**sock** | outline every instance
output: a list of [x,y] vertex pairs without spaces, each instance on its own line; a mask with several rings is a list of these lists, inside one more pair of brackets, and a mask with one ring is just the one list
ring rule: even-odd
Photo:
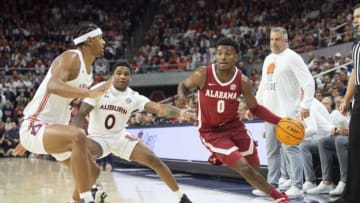
[[183,195],[183,193],[180,189],[174,192],[175,194],[176,192],[176,195],[179,201],[180,201]]
[[283,195],[274,188],[276,187],[271,186],[271,189],[269,193],[266,194],[268,195],[274,199],[275,199],[275,200],[283,197]]
[[90,191],[86,192],[80,193],[80,199],[86,200],[84,201],[87,202],[94,201],[94,200]]
[[73,199],[72,199],[68,202],[71,203],[78,203],[80,202]]

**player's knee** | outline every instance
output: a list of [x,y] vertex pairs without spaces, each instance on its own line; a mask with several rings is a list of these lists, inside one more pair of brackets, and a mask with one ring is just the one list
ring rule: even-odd
[[77,145],[85,145],[86,143],[86,134],[84,130],[82,129],[77,129],[74,133],[73,137],[72,142]]

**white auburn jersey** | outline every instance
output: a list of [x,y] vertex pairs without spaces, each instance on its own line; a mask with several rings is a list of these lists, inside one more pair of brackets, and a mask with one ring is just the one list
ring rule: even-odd
[[[39,120],[48,124],[68,124],[70,120],[71,114],[72,105],[73,101],[78,100],[73,98],[67,98],[54,94],[49,94],[47,91],[47,85],[51,77],[52,73],[52,65],[51,65],[43,81],[42,81],[33,98],[27,105],[24,110],[25,119],[34,120]],[[73,49],[75,50],[67,50],[69,51],[77,53],[79,57],[80,61],[80,70],[78,76],[73,80],[65,82],[72,86],[80,88],[89,88],[93,82],[93,78],[92,73],[88,74],[86,68],[81,51]]]
[[125,129],[128,121],[133,111],[138,110],[143,111],[146,103],[151,102],[148,98],[142,95],[128,87],[125,91],[121,91],[117,90],[114,86],[111,86],[108,92],[100,97],[94,99],[90,98],[87,98],[82,101],[94,107],[89,116],[89,120],[88,133],[91,135],[104,135],[120,133],[121,130]]

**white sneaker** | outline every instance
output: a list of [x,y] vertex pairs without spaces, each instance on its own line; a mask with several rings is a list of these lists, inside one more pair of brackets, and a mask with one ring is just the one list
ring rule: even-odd
[[303,191],[297,187],[295,186],[291,186],[285,193],[289,198],[290,199],[296,199],[298,198],[303,197]]
[[316,186],[316,184],[312,182],[308,181],[307,181],[303,184],[302,188],[305,193],[307,190],[317,187]]
[[261,197],[267,196],[265,193],[257,189],[253,189],[255,190],[252,190],[252,194],[256,196]]
[[334,185],[333,184],[327,185],[323,183],[325,182],[321,181],[319,185],[317,187],[310,189],[305,192],[308,194],[329,194],[330,191],[334,189]]
[[342,194],[344,190],[346,184],[344,182],[340,181],[339,182],[335,189],[330,191],[329,194],[333,196],[338,196]]
[[288,179],[281,177],[279,180],[278,185],[280,185],[286,182]]
[[279,189],[280,191],[284,191],[288,190],[291,186],[292,185],[292,181],[293,180],[290,179],[286,180],[283,184],[279,185]]

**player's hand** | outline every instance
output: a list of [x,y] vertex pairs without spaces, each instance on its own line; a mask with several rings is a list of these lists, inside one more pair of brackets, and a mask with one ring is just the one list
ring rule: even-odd
[[189,100],[185,97],[183,97],[179,96],[177,102],[177,106],[180,108],[186,108],[188,101]]
[[245,118],[249,120],[253,120],[254,118],[254,117],[251,111],[249,110],[247,110],[245,114]]
[[190,122],[192,122],[196,121],[196,117],[195,113],[184,110],[182,110],[180,114],[181,117]]
[[106,82],[95,88],[90,90],[89,98],[97,98],[101,96],[106,93],[111,86],[113,81],[113,78],[111,78],[106,81]]
[[344,100],[340,105],[339,107],[339,111],[343,114],[347,113],[347,112],[349,108],[349,103]]
[[23,156],[26,151],[27,151],[23,146],[21,143],[19,143],[12,152],[12,155],[15,156]]
[[309,109],[301,108],[301,120],[303,120],[308,117],[309,117],[310,114],[310,110]]

